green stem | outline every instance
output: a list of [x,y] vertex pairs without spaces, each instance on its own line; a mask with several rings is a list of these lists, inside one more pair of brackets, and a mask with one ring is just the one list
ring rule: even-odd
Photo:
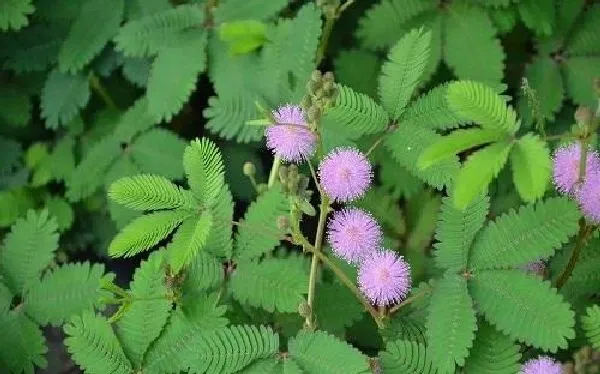
[[314,329],[314,326],[312,312],[314,303],[316,284],[316,277],[318,268],[319,256],[318,256],[321,252],[326,221],[327,216],[329,209],[329,197],[323,193],[321,196],[320,212],[317,230],[312,258],[309,276],[308,298],[307,301],[310,311],[306,317],[305,324],[309,329]]
[[567,282],[569,278],[572,274],[580,255],[581,251],[585,245],[586,241],[593,231],[595,227],[587,225],[587,224],[584,218],[581,218],[579,222],[580,227],[577,236],[575,246],[567,264],[565,268],[558,278],[556,284],[556,289],[561,289]]
[[316,60],[318,66],[324,57],[334,25],[336,21],[337,17],[326,17],[325,25],[324,26],[318,49],[316,55]]
[[416,300],[423,296],[429,292],[429,290],[425,290],[408,298],[402,302],[394,306],[390,309],[388,314],[391,315],[401,309],[401,308],[410,304]]
[[108,92],[104,87],[98,77],[90,71],[89,78],[89,82],[91,87],[103,100],[108,107],[115,110],[119,109],[118,107]]
[[269,189],[273,187],[275,184],[277,180],[279,167],[281,163],[281,157],[276,155],[273,161],[272,167],[270,173],[268,181],[268,185],[267,185]]

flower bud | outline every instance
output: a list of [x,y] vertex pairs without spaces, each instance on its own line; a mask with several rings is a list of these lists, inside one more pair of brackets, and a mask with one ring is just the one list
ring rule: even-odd
[[307,302],[302,302],[298,307],[298,314],[304,318],[310,316],[311,312],[311,308],[308,304]]
[[244,163],[243,168],[243,174],[246,176],[250,177],[255,175],[256,173],[256,168],[254,164],[252,162],[248,161]]
[[314,70],[311,76],[310,80],[313,81],[320,81],[322,77],[322,73],[318,70]]

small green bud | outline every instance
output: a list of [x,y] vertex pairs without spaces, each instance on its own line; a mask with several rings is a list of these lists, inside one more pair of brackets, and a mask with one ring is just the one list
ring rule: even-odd
[[318,70],[314,70],[311,76],[310,80],[313,81],[320,81],[322,77],[322,73]]
[[305,109],[309,108],[312,104],[312,100],[310,95],[305,95],[302,100],[300,106]]
[[323,75],[323,79],[325,82],[329,82],[333,83],[335,79],[334,80],[334,76],[333,72],[328,71]]
[[252,162],[248,161],[244,163],[243,168],[243,174],[248,177],[253,176],[256,174],[256,168],[254,164]]
[[311,312],[311,308],[308,304],[307,302],[302,302],[298,307],[298,314],[304,318],[310,316]]
[[309,122],[318,122],[320,119],[321,115],[321,111],[319,107],[316,106],[312,106],[308,109],[307,114],[307,118]]

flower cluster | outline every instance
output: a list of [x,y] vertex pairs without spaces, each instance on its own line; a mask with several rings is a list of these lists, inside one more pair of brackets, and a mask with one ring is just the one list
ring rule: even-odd
[[600,222],[600,157],[597,152],[591,151],[587,152],[587,156],[585,161],[585,178],[580,181],[581,146],[580,143],[573,143],[568,146],[558,149],[554,155],[553,181],[558,191],[573,197],[577,200],[585,216],[595,222]]
[[[404,259],[393,252],[382,248],[383,234],[381,228],[375,219],[366,211],[356,208],[347,208],[336,212],[329,221],[327,237],[335,254],[350,263],[359,266],[358,282],[361,290],[375,305],[390,305],[403,299],[407,294],[411,286],[410,267]],[[319,181],[324,193],[333,201],[343,203],[352,201],[364,195],[372,182],[373,171],[366,155],[354,148],[341,147],[333,150],[322,160],[318,168]],[[279,158],[289,162],[300,162],[311,157],[314,152],[317,137],[308,126],[303,110],[297,106],[285,105],[272,113],[275,123],[266,129],[267,145]]]
[[[359,266],[358,281],[361,291],[376,305],[390,305],[403,299],[409,291],[411,282],[409,265],[404,259],[393,252],[382,248],[383,234],[381,228],[375,219],[366,211],[356,208],[348,208],[335,212],[328,224],[328,240],[335,254],[348,262]],[[319,167],[319,180],[324,191],[332,200],[340,202],[348,202],[363,196],[371,184],[373,174],[371,166],[366,156],[358,150],[351,148],[336,148],[324,158]]]
[[523,365],[521,369],[520,374],[563,374],[562,365],[551,358],[546,356],[541,356],[537,358],[529,360]]

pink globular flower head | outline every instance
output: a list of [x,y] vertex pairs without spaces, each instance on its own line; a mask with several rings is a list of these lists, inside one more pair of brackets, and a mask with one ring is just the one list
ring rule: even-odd
[[335,254],[341,258],[351,263],[357,263],[368,254],[380,247],[383,236],[382,231],[378,223],[369,213],[357,208],[353,208],[336,211],[328,224],[328,240]]
[[272,113],[276,123],[266,129],[267,145],[273,152],[284,160],[290,162],[297,162],[306,159],[312,155],[315,148],[316,136],[309,128],[304,118],[304,113],[300,107],[291,105],[285,105]]
[[[581,151],[581,144],[578,142],[558,149],[554,154],[553,167],[553,180],[556,187],[560,192],[567,194],[575,194],[579,175]],[[593,173],[595,171],[600,171],[600,158],[596,152],[588,151],[586,161],[586,175]]]
[[576,195],[578,201],[581,209],[586,217],[595,223],[600,223],[600,170],[591,173],[587,176],[585,181],[579,189]]
[[410,265],[401,256],[397,256],[394,252],[387,250],[380,250],[373,252],[363,260],[359,268],[358,279],[360,289],[375,305],[391,305],[405,298],[411,287]]
[[362,196],[368,188],[371,182],[373,174],[371,166],[366,156],[356,149],[347,147],[341,147],[333,150],[322,160],[319,166],[319,174],[320,182],[326,194],[334,200],[340,202],[345,202],[353,200]]
[[546,356],[539,356],[538,358],[529,360],[523,365],[521,369],[520,374],[563,374],[562,365],[551,358]]

